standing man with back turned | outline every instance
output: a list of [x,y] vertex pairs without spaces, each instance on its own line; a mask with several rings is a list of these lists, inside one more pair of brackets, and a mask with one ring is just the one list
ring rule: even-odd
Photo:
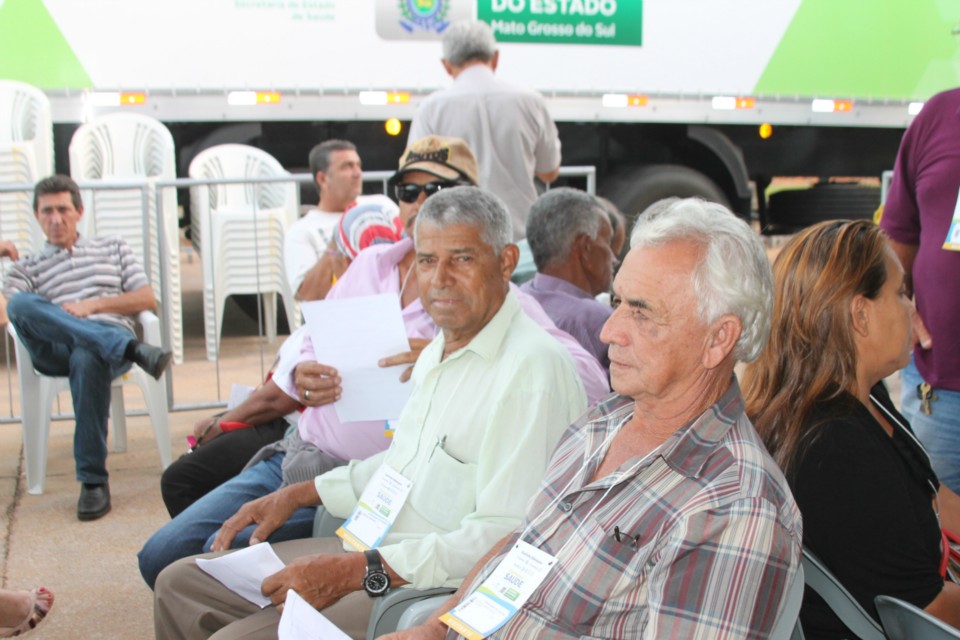
[[[430,134],[459,137],[465,140],[477,156],[480,167],[480,186],[490,190],[504,200],[513,220],[514,238],[518,241],[525,240],[527,212],[537,196],[534,176],[549,184],[558,176],[561,160],[561,148],[557,128],[548,111],[543,97],[535,91],[497,79],[494,74],[498,66],[499,54],[491,27],[482,21],[465,21],[450,25],[442,39],[443,67],[454,80],[453,86],[430,95],[419,107],[410,126],[409,143]],[[532,260],[525,242],[518,242],[521,252],[518,270],[533,272]]]
[[[132,315],[157,308],[155,298],[144,272],[127,244],[118,235],[99,238],[81,237],[76,228],[84,212],[78,186],[70,177],[59,175],[41,180],[35,187],[34,212],[48,241],[42,251],[17,261],[7,273],[3,291],[9,320],[32,357],[35,369],[46,376],[68,376],[76,419],[74,446],[77,478],[82,484],[77,513],[79,520],[93,520],[104,516],[111,508],[107,468],[107,420],[109,412],[112,380],[136,364],[157,379],[169,365],[172,353],[136,340]],[[37,402],[38,398],[22,398],[20,402]]]

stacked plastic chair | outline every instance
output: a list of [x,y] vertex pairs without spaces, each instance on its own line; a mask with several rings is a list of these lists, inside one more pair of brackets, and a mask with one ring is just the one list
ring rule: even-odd
[[[43,92],[36,88],[20,82],[0,80],[0,185],[32,185],[42,178],[52,174],[54,162],[51,110],[49,100]],[[13,241],[22,255],[39,251],[44,245],[44,236],[35,217],[32,205],[32,190],[0,193],[0,240]]]
[[119,235],[123,237],[146,270],[159,304],[161,320],[169,333],[175,363],[183,363],[183,331],[179,252],[179,233],[176,191],[173,187],[163,189],[160,202],[156,201],[155,181],[175,178],[175,153],[172,135],[163,124],[152,118],[135,114],[120,113],[101,116],[79,127],[72,138],[69,151],[72,177],[80,183],[111,182],[147,182],[147,199],[140,188],[117,190],[91,188],[84,192],[86,232],[91,235]]
[[[192,238],[199,248],[202,262],[206,349],[208,359],[215,360],[218,354],[226,299],[231,295],[252,294],[262,295],[266,334],[271,343],[277,336],[277,295],[281,294],[291,331],[300,326],[299,309],[286,278],[283,256],[284,235],[287,227],[296,221],[299,207],[296,184],[291,181],[271,183],[219,184],[191,187],[191,212]],[[205,180],[289,176],[276,159],[259,149],[240,144],[225,144],[212,147],[198,154],[190,164],[190,178]]]

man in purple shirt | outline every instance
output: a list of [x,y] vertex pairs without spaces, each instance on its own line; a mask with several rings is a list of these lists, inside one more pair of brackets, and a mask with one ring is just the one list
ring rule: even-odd
[[884,208],[881,224],[906,271],[908,287],[912,286],[918,312],[914,320],[916,345],[911,363],[902,373],[902,411],[929,453],[934,469],[942,482],[955,491],[960,491],[960,342],[957,338],[957,327],[960,320],[960,246],[950,242],[952,222],[958,215],[958,193],[960,189],[960,88],[935,95],[928,101],[905,133],[894,169],[894,175]]
[[585,192],[569,188],[557,188],[543,194],[531,207],[527,221],[527,237],[537,268],[536,276],[520,288],[535,298],[558,327],[571,335],[608,370],[609,366],[607,346],[600,341],[600,330],[611,314],[611,308],[593,298],[599,293],[609,291],[615,257],[611,247],[612,229],[607,212],[598,200]]

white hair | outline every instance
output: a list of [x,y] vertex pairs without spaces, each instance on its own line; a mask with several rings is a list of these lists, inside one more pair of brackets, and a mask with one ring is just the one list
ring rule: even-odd
[[461,67],[468,62],[476,60],[486,62],[490,61],[497,50],[495,38],[492,29],[487,23],[477,20],[456,22],[447,28],[442,39],[442,51],[444,60],[455,67]]
[[631,248],[657,246],[673,241],[690,241],[704,246],[704,256],[692,275],[692,284],[701,320],[708,324],[725,314],[737,315],[742,325],[742,332],[734,351],[734,357],[741,362],[750,362],[758,356],[765,345],[770,330],[773,295],[772,274],[768,258],[757,233],[724,206],[696,198],[678,199],[666,206],[653,208],[638,218],[631,234]]

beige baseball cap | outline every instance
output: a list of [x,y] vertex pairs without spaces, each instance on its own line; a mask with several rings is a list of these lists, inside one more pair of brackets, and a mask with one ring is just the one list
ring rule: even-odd
[[475,156],[465,141],[459,138],[431,135],[415,141],[406,149],[399,162],[399,170],[388,180],[391,185],[396,183],[403,174],[412,171],[422,171],[446,180],[456,181],[465,180],[472,185],[478,185],[478,168]]

